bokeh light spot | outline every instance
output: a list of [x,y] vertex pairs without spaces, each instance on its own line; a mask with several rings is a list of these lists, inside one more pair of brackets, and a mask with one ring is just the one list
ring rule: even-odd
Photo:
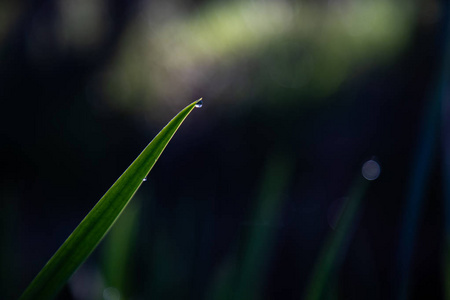
[[370,180],[374,180],[378,178],[380,174],[381,170],[380,166],[377,162],[373,160],[368,160],[370,161],[365,162],[362,168],[362,174],[365,179]]

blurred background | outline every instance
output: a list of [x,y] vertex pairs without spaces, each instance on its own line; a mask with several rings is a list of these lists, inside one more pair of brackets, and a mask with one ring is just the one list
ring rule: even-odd
[[205,104],[187,118],[118,222],[86,263],[75,273],[57,299],[450,299],[450,209],[449,2],[442,0],[245,0],[237,1],[195,0],[77,0],[25,1],[1,0],[0,7],[0,108],[2,165],[0,193],[0,299],[16,299],[71,232],[146,145],[179,110],[202,96]]

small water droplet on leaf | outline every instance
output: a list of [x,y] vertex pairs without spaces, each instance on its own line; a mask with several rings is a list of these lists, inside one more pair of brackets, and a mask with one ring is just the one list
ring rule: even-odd
[[203,104],[203,101],[201,100],[199,101],[195,104],[196,109],[197,108],[201,108]]
[[146,176],[143,180],[144,182],[147,181],[147,177]]

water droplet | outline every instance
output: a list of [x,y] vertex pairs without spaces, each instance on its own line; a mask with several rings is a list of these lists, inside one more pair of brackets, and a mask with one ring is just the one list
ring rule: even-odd
[[144,182],[147,181],[147,177],[146,176],[143,180]]
[[199,101],[195,104],[196,109],[197,108],[201,108],[203,104],[203,101],[201,100]]
[[365,162],[362,168],[362,174],[365,179],[370,180],[374,180],[378,178],[381,172],[381,168],[379,164],[374,160],[370,160],[366,162]]

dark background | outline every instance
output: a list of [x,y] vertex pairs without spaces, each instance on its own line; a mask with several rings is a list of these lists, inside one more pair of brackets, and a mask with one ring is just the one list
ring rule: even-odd
[[[203,108],[195,109],[180,128],[121,219],[115,227],[125,228],[123,233],[113,231],[58,296],[62,299],[119,299],[107,293],[113,286],[123,299],[246,299],[244,290],[256,289],[256,299],[300,299],[304,296],[322,250],[327,248],[326,238],[336,232],[333,225],[365,163],[372,158],[381,165],[381,175],[369,185],[324,289],[323,299],[400,299],[403,290],[407,299],[443,299],[450,284],[445,278],[444,258],[446,254],[445,205],[446,143],[448,80],[448,5],[447,1],[175,1],[3,1],[0,5],[0,36],[1,160],[1,297],[15,299],[98,200],[154,136],[182,107],[203,96]],[[265,198],[275,201],[265,216],[258,215]],[[255,236],[268,238],[252,252],[248,248]],[[247,261],[257,261],[248,278],[242,279]]]

